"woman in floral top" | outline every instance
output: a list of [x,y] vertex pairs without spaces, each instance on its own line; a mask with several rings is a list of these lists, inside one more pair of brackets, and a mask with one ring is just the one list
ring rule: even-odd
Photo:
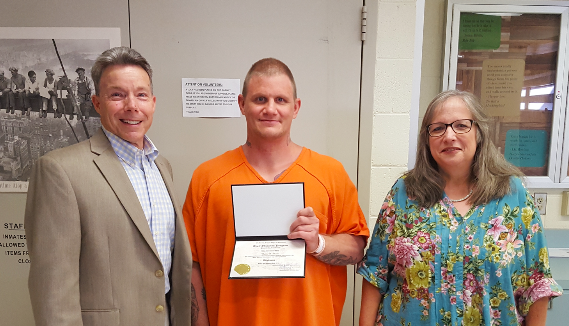
[[426,112],[421,128],[415,167],[395,183],[385,199],[374,230],[370,246],[358,270],[364,279],[360,317],[360,325],[408,326],[425,325],[452,326],[545,325],[548,298],[561,295],[563,289],[552,279],[541,220],[531,197],[520,181],[522,173],[506,161],[490,140],[488,121],[479,102],[472,94],[459,91],[448,91],[440,94],[431,102]]

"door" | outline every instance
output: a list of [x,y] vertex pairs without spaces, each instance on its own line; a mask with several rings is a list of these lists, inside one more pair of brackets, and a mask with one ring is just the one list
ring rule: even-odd
[[[263,57],[274,57],[286,63],[294,75],[302,105],[298,116],[292,126],[292,141],[335,158],[342,162],[354,183],[357,179],[360,68],[361,64],[360,18],[362,1],[327,0],[311,1],[299,0],[281,1],[271,0],[227,1],[214,0],[210,1],[175,1],[171,2],[141,1],[130,2],[131,30],[132,47],[144,54],[153,66],[157,104],[154,124],[148,134],[173,165],[178,198],[184,198],[194,169],[201,163],[245,143],[246,137],[245,118],[182,118],[181,78],[236,78],[242,81],[251,65]],[[342,319],[342,325],[353,325],[353,276],[350,285]]]

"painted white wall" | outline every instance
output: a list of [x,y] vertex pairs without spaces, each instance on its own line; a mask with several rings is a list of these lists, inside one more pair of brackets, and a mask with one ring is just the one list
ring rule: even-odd
[[569,216],[565,215],[561,215],[562,197],[562,192],[568,189],[530,189],[530,193],[546,193],[547,195],[546,214],[541,215],[544,225],[545,229],[569,229]]
[[411,0],[377,0],[377,34],[374,75],[373,108],[373,129],[372,136],[369,208],[370,228],[372,228],[385,196],[398,177],[407,170],[407,164],[409,147],[410,115],[413,99],[417,94],[413,94],[414,56],[415,50],[416,6],[419,1]]

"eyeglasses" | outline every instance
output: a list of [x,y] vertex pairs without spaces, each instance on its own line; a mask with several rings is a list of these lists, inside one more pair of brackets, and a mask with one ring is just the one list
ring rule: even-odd
[[451,127],[456,134],[461,134],[468,133],[472,128],[474,121],[470,119],[460,119],[448,124],[442,123],[434,123],[427,126],[427,131],[431,137],[440,137],[444,135],[449,126]]

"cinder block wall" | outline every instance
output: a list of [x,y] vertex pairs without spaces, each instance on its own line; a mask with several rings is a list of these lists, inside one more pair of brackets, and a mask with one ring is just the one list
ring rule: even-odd
[[370,228],[374,224],[386,194],[399,176],[407,170],[409,143],[410,112],[412,96],[413,64],[415,33],[415,0],[378,0],[378,22],[374,94],[374,106],[370,198]]

